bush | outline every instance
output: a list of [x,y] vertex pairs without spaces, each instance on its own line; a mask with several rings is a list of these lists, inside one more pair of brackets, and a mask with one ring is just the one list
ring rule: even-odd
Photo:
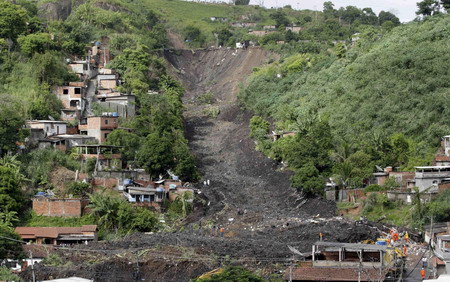
[[364,190],[366,192],[375,192],[384,191],[388,190],[386,188],[376,184],[370,184],[372,185],[368,185]]

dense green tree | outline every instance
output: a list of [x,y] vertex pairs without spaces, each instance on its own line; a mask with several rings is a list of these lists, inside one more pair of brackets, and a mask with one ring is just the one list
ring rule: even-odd
[[45,92],[40,95],[36,100],[31,103],[29,110],[29,115],[31,119],[40,120],[44,120],[49,119],[49,115],[50,116],[57,120],[60,118],[60,111],[63,107],[60,101],[52,94]]
[[[22,245],[21,241],[21,237],[16,233],[14,231],[12,228],[3,224],[0,224],[0,260],[1,260],[9,258],[13,258],[14,259],[23,256],[21,244]],[[5,239],[9,238],[13,240],[11,240]],[[16,240],[18,241],[13,241]]]
[[16,142],[21,141],[25,136],[25,132],[21,129],[25,122],[23,117],[20,112],[19,104],[15,100],[14,98],[6,95],[0,95],[0,157],[4,155],[7,151],[14,151],[17,147]]
[[326,17],[336,17],[337,13],[337,11],[338,10],[334,9],[334,5],[331,1],[327,1],[323,3],[323,12]]
[[250,2],[250,0],[234,0],[234,4],[237,5],[248,5]]
[[354,6],[347,6],[344,10],[343,8],[339,9],[339,14],[342,19],[348,23],[353,24],[356,20],[361,19],[362,15],[362,11],[356,7]]
[[315,195],[313,194],[319,195],[323,193],[325,184],[325,180],[320,174],[319,170],[315,166],[315,165],[311,163],[307,163],[297,170],[296,170],[294,175],[291,179],[293,187],[301,190],[309,195]]
[[426,205],[427,215],[434,218],[435,222],[448,222],[450,219],[450,190],[445,190],[447,191],[441,192],[437,198]]
[[17,36],[25,32],[27,27],[26,25],[27,15],[27,11],[23,8],[18,5],[12,4],[11,2],[4,0],[0,0],[0,38],[6,38],[14,40],[18,37]]
[[232,36],[233,36],[232,32],[227,28],[220,28],[213,31],[214,34],[217,34],[218,44],[222,46],[228,45],[227,44]]
[[200,44],[198,45],[203,45],[205,41],[205,37],[202,33],[202,31],[197,27],[192,25],[188,25],[190,26],[185,27],[183,31],[184,37],[185,40],[189,42],[194,42]]
[[392,13],[391,12],[381,11],[378,16],[379,20],[379,24],[381,25],[386,22],[388,21],[392,22],[395,26],[400,25],[400,21],[399,18]]
[[53,49],[54,45],[53,41],[51,39],[50,35],[47,33],[34,33],[36,34],[31,34],[24,36],[20,36],[18,39],[19,45],[20,43],[21,50],[24,54],[31,57],[34,53],[44,53],[46,50]]
[[250,125],[249,123],[250,129],[250,136],[259,140],[264,139],[269,132],[270,127],[270,123],[261,117],[259,116],[253,116],[250,120]]
[[146,232],[155,231],[158,229],[159,221],[157,215],[153,212],[145,208],[137,207],[139,208],[136,208],[134,217],[132,221],[133,226],[133,230],[134,229],[141,232]]
[[440,3],[447,12],[448,14],[450,11],[450,0],[441,0]]
[[281,26],[286,26],[290,25],[290,22],[286,15],[287,14],[280,9],[270,14],[270,16],[274,21],[275,19],[275,24],[277,28]]
[[378,24],[378,18],[371,8],[363,8],[362,11],[362,23],[365,24],[370,25],[374,25]]
[[91,191],[91,186],[89,183],[81,182],[72,182],[68,184],[67,194],[71,194],[76,197],[86,197]]
[[121,129],[117,129],[110,133],[107,138],[107,144],[118,146],[122,146],[125,147],[121,149],[122,156],[125,161],[129,163],[135,160],[137,151],[138,151],[141,144],[141,137],[140,137],[134,133]]
[[417,7],[418,9],[416,12],[417,15],[429,16],[432,15],[439,13],[439,1],[437,0],[424,0],[422,1],[417,3]]
[[138,164],[148,172],[153,177],[157,177],[161,174],[165,174],[167,170],[173,167],[174,163],[174,157],[172,149],[172,141],[170,137],[166,135],[160,135],[156,133],[149,134],[146,138],[138,152],[137,157]]
[[8,167],[2,165],[0,168],[0,212],[19,211],[23,204],[23,197],[21,189],[21,179],[24,178],[19,176],[14,168]]

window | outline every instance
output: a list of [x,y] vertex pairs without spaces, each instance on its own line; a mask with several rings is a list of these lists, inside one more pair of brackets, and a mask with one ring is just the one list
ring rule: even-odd
[[75,88],[75,94],[81,94],[81,88]]
[[87,64],[83,64],[83,69],[84,71],[88,70],[88,68]]
[[69,90],[67,89],[63,89],[63,94],[67,94],[65,95],[69,94]]
[[105,125],[108,125],[109,121],[108,119],[105,119]]
[[106,140],[109,133],[104,133],[104,137]]

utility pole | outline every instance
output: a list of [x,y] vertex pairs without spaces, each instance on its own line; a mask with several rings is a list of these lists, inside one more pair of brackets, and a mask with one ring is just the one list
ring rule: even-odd
[[293,264],[294,256],[293,254],[291,260],[290,264],[289,277],[289,282],[292,282],[292,276]]
[[34,282],[36,281],[34,269],[34,265],[32,252],[30,249],[30,259],[31,263],[32,275],[32,281]]

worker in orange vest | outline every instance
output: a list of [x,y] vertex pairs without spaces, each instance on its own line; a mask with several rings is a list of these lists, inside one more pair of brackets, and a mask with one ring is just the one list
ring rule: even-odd
[[422,276],[422,280],[425,279],[425,270],[423,267],[420,272],[421,276]]
[[222,226],[220,229],[220,234],[223,239],[224,235],[225,230]]

